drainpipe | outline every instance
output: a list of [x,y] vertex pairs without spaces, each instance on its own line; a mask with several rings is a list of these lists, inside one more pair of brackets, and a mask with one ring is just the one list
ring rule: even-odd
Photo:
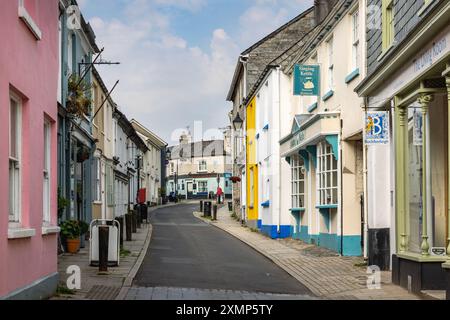
[[364,213],[363,230],[364,230],[363,239],[363,251],[364,259],[367,260],[368,258],[368,190],[367,186],[368,182],[368,161],[367,159],[368,147],[363,140],[363,189]]
[[[281,193],[281,181],[280,177],[281,173],[281,164],[279,151],[275,158],[278,162],[278,176],[276,180],[276,187],[278,194],[278,221],[277,230],[278,234],[280,234],[281,222],[281,200],[282,202]],[[278,116],[278,134],[277,141],[281,140],[280,139],[281,123],[281,115],[280,117],[281,109],[281,76],[280,67],[276,67],[278,82],[278,92],[277,96],[278,98],[276,111]]]
[[341,248],[340,253],[342,257],[343,255],[344,232],[343,203],[343,163],[342,158],[343,154],[342,149],[342,140],[341,142],[343,124],[343,120],[341,118],[340,123],[339,148],[339,153],[340,173],[339,171],[340,179],[340,204],[341,236]]

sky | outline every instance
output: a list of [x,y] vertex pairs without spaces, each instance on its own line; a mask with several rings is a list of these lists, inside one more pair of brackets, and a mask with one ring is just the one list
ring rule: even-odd
[[189,126],[196,139],[221,138],[214,135],[215,129],[225,127],[229,124],[228,114],[233,105],[225,100],[232,78],[239,54],[256,42],[311,6],[314,0],[78,0],[83,15],[90,23],[96,35],[96,40],[99,48],[105,48],[102,59],[114,62],[120,62],[120,65],[98,66],[99,71],[108,88],[112,87],[117,79],[121,81],[111,96],[129,119],[135,118],[171,145],[176,144],[180,133]]

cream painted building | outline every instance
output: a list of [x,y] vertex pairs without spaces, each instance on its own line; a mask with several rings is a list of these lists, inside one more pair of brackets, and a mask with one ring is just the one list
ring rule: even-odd
[[[353,90],[364,76],[363,46],[365,42],[365,4],[363,0],[340,2],[329,8],[329,13],[315,28],[307,41],[298,46],[297,52],[289,52],[281,65],[280,82],[280,124],[281,134],[280,147],[281,157],[287,161],[281,161],[281,212],[291,212],[294,237],[312,243],[331,249],[344,255],[357,256],[363,253],[364,222],[363,115],[363,101]],[[318,94],[313,96],[299,95],[293,88],[304,84],[294,82],[301,79],[294,70],[298,65],[318,67],[319,73],[316,84],[319,88]]]
[[96,140],[96,149],[94,153],[94,159],[92,175],[93,175],[93,206],[92,213],[93,219],[112,219],[114,216],[114,193],[113,189],[108,187],[114,180],[114,168],[113,159],[115,152],[115,148],[113,128],[113,115],[115,104],[112,99],[108,96],[108,91],[100,75],[97,70],[93,67],[93,80],[92,93],[94,109],[93,120],[93,135]]
[[[216,194],[219,185],[227,198],[231,198],[232,190],[230,156],[230,141],[219,140],[192,142],[190,136],[186,135],[180,139],[180,145],[168,148],[168,153],[169,157],[166,169],[167,175],[167,195],[177,195],[183,199],[201,198],[207,198],[210,193]],[[228,139],[229,135],[224,135]]]

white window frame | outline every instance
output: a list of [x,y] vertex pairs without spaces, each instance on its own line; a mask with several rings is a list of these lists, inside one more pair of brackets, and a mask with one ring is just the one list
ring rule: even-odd
[[43,223],[49,225],[51,222],[51,164],[52,132],[52,125],[49,120],[45,119],[44,122],[44,141],[43,150],[44,154],[43,169]]
[[207,161],[203,159],[198,162],[198,172],[207,172]]
[[[24,0],[19,0],[18,13],[19,18],[25,23],[33,35],[35,36],[36,40],[41,40],[42,38],[42,32],[37,25],[27,10],[24,4]],[[37,7],[38,3],[36,3]]]
[[352,23],[352,66],[353,70],[352,71],[357,69],[358,67],[359,69],[360,59],[360,37],[359,33],[360,25],[360,20],[359,7],[357,7],[351,15]]
[[[9,105],[10,104],[8,112],[9,116],[9,127],[8,131],[9,141],[9,149],[8,153],[9,159],[9,167],[14,166],[13,179],[13,187],[11,187],[11,172],[8,173],[9,181],[9,193],[8,197],[9,209],[9,227],[12,228],[20,227],[22,219],[21,212],[22,201],[21,196],[22,174],[21,166],[22,150],[22,111],[23,105],[22,101],[18,96],[11,92],[10,91],[9,100],[10,98]],[[16,151],[16,157],[11,156],[11,102],[15,103],[17,108],[16,121],[16,136],[17,140]],[[11,195],[12,190],[15,190],[15,194]]]
[[197,182],[198,184],[198,191],[199,193],[203,193],[208,192],[208,181],[199,181]]
[[[303,173],[304,169],[304,165],[302,159],[297,155],[293,155],[291,158],[291,203],[292,209],[300,209],[305,208],[305,174]],[[303,192],[301,192],[301,187],[303,187]]]
[[325,42],[327,42],[328,58],[328,89],[331,90],[334,88],[334,37],[333,35]]
[[[325,141],[321,141],[317,146],[317,161],[318,166],[317,173],[318,196],[317,198],[320,206],[333,205],[338,205],[339,200],[338,183],[339,178],[338,175],[338,162],[335,158],[333,153],[332,146]],[[333,177],[335,173],[335,177]]]
[[94,202],[98,203],[102,203],[102,194],[101,196],[102,188],[102,182],[101,184],[102,178],[102,163],[100,157],[95,157],[96,165],[95,177],[94,194]]

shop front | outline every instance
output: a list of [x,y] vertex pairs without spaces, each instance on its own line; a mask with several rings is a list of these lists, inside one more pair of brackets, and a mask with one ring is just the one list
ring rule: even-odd
[[[450,167],[450,115],[449,111],[450,77],[450,27],[446,18],[436,16],[433,24],[417,30],[416,35],[412,36],[395,55],[391,56],[388,63],[380,69],[380,73],[370,79],[360,89],[364,96],[370,96],[367,103],[374,108],[389,104],[393,109],[394,128],[395,188],[395,253],[392,257],[392,272],[393,282],[416,293],[426,290],[447,290],[448,299],[450,264],[450,224],[449,217],[450,181],[449,177]],[[376,80],[390,78],[388,82]]]
[[309,243],[324,247],[345,255],[352,256],[361,254],[361,236],[351,234],[346,226],[342,213],[343,196],[342,191],[340,125],[340,112],[325,112],[312,115],[297,115],[293,121],[292,133],[281,141],[281,154],[291,166],[290,177],[286,180],[290,183],[291,205],[290,211],[294,219],[293,237]]

